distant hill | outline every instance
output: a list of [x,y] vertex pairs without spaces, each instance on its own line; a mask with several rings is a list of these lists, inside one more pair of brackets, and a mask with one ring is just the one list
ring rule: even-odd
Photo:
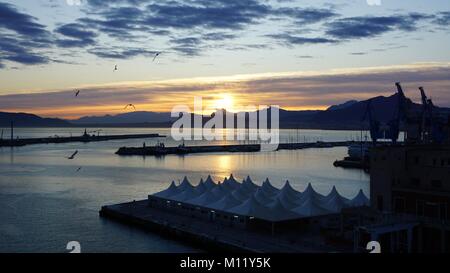
[[[75,120],[67,120],[43,118],[31,114],[19,113],[0,113],[0,126],[9,126],[11,120],[14,120],[16,126],[57,127],[71,126],[82,127],[169,127],[177,118],[171,118],[170,113],[142,112],[131,112],[115,115],[95,116],[85,117]],[[363,121],[367,106],[368,100],[364,101],[358,101],[352,100],[341,104],[332,106],[326,110],[298,111],[290,111],[279,108],[280,120],[280,128],[324,129],[349,130],[357,130],[363,128],[368,128],[368,121]],[[393,118],[398,107],[398,94],[387,97],[382,96],[371,98],[373,115],[378,120],[385,123]],[[417,111],[421,112],[421,105],[412,103],[413,107]],[[439,108],[440,112],[446,113],[450,113],[450,108]],[[204,124],[214,115],[201,117]],[[245,113],[246,119],[246,123],[248,124],[249,113]],[[237,114],[235,114],[235,124],[237,124]],[[192,113],[192,117],[196,116]]]
[[359,102],[356,100],[351,100],[349,101],[348,101],[342,104],[330,106],[327,110],[329,111],[338,110],[344,109],[353,105]]
[[[354,129],[357,129],[368,126],[368,120],[363,121],[365,113],[366,113],[368,100],[367,100],[349,104],[345,107],[338,107],[337,109],[324,111],[317,114],[309,121],[315,124],[319,124],[324,128]],[[389,97],[380,96],[371,99],[371,105],[374,118],[382,122],[386,123],[394,117],[398,108],[398,94],[395,94]],[[413,103],[413,108],[420,110],[421,106]]]
[[161,123],[172,122],[176,119],[171,118],[171,113],[164,113],[150,112],[140,111],[138,112],[131,112],[115,115],[95,116],[83,117],[79,119],[75,120],[70,120],[71,123],[76,124],[118,124],[141,123]]
[[61,119],[51,118],[42,118],[38,116],[33,114],[21,113],[12,113],[0,112],[0,127],[9,127],[13,120],[15,127],[66,127],[72,125],[66,121]]

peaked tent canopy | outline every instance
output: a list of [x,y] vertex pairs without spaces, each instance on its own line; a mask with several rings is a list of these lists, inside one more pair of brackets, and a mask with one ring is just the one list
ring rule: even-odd
[[195,189],[194,187],[186,187],[186,190],[182,191],[176,195],[170,197],[169,199],[172,200],[181,202],[185,202],[199,196],[199,194]]
[[315,201],[312,199],[308,199],[300,206],[296,208],[292,209],[292,211],[300,215],[309,217],[312,216],[317,216],[324,215],[332,213],[331,212],[321,206]]
[[211,189],[217,186],[217,185],[212,179],[210,175],[209,174],[205,182],[204,181],[204,185],[205,185],[207,189]]
[[206,206],[216,201],[222,197],[223,196],[214,195],[216,194],[212,193],[212,190],[207,190],[207,191],[199,196],[189,200],[189,203],[192,204],[202,206]]
[[196,191],[200,194],[205,193],[203,192],[207,191],[207,187],[204,184],[203,179],[201,179],[199,183],[195,188]]
[[269,196],[273,198],[280,192],[280,190],[273,186],[270,182],[268,178],[266,178],[266,179],[263,183],[261,187],[264,192]]
[[242,187],[246,187],[245,188],[252,192],[255,192],[259,187],[258,185],[254,184],[250,177],[249,176],[243,181],[242,186]]
[[255,199],[260,203],[263,204],[268,204],[272,202],[273,202],[273,200],[267,196],[265,192],[261,189],[263,188],[258,188],[254,194]]
[[202,179],[199,184],[194,187],[185,176],[182,182],[178,187],[173,181],[167,189],[152,195],[159,198],[170,200],[189,205],[204,207],[215,211],[242,216],[254,217],[259,219],[273,222],[282,221],[289,219],[311,217],[341,212],[341,208],[369,205],[369,200],[361,190],[355,198],[349,200],[339,194],[335,186],[329,194],[325,196],[316,192],[310,183],[303,193],[296,191],[290,184],[288,180],[281,190],[280,190],[271,185],[268,178],[261,187],[254,184],[249,177],[241,183],[238,183],[232,174],[229,179],[225,179],[223,183],[216,185],[210,175],[204,183]]
[[320,194],[315,191],[310,182],[304,192],[301,195],[299,199],[299,203],[302,204],[306,201],[310,200],[314,200],[314,202],[319,203],[324,202],[325,198],[325,196]]
[[369,200],[365,195],[362,190],[360,190],[357,196],[350,201],[350,205],[353,207],[368,206],[370,205],[370,201]]
[[255,217],[262,219],[267,219],[268,214],[267,212],[267,208],[263,206],[256,200],[254,196],[251,196],[251,197],[240,205],[237,206],[229,210],[229,212],[242,216]]
[[242,202],[243,202],[249,198],[254,193],[250,192],[247,188],[241,186],[232,192],[233,196],[234,197]]
[[225,187],[231,191],[235,190],[240,187],[240,183],[236,182],[233,181],[226,178],[225,178],[223,183],[221,184]]
[[230,193],[221,199],[211,204],[210,207],[213,209],[226,211],[227,210],[242,204],[242,202],[233,197],[234,196]]
[[185,176],[181,183],[178,187],[178,188],[180,192],[185,190],[189,188],[193,188],[193,186],[189,181],[187,177]]
[[342,209],[350,206],[350,200],[347,199],[339,195],[334,195],[336,196],[333,196],[327,201],[323,203],[323,207],[333,212],[339,213]]
[[162,198],[167,198],[175,195],[179,193],[179,190],[175,184],[175,183],[173,180],[172,182],[168,188],[167,189],[160,192],[154,194],[154,196]]
[[274,200],[276,201],[269,206],[271,216],[276,218],[276,221],[282,221],[294,219],[299,218],[298,214],[289,210],[284,207],[280,200]]

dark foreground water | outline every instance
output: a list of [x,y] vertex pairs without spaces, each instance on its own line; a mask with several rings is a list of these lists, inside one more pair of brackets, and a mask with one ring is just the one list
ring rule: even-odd
[[[210,154],[202,154],[182,156],[150,157],[120,157],[113,154],[120,146],[140,146],[144,140],[128,140],[82,144],[81,143],[38,145],[16,148],[0,148],[0,252],[66,252],[66,244],[70,241],[80,241],[83,252],[192,252],[199,251],[186,245],[137,229],[99,218],[98,211],[102,205],[141,199],[145,199],[147,195],[166,188],[172,180],[179,181],[186,175],[194,183],[210,174],[218,181],[232,173],[240,180],[249,174],[259,185],[267,176],[275,186],[281,187],[287,178],[297,190],[303,190],[309,182],[321,193],[328,193],[334,184],[342,195],[352,198],[362,188],[369,195],[369,179],[367,174],[358,170],[346,170],[333,167],[334,160],[344,157],[347,152],[347,148],[314,149],[260,153]],[[319,131],[311,130],[283,130],[281,139],[286,142],[300,140],[314,141],[321,140],[337,141],[355,139],[360,132]],[[80,129],[75,128],[63,129],[19,129],[16,133],[22,137],[32,137],[58,135],[63,136],[80,133]],[[103,129],[102,133],[114,134],[158,132],[162,134],[170,134],[166,129]],[[76,150],[80,152],[74,160],[65,159]],[[156,139],[146,139],[147,145],[156,144]],[[169,145],[176,144],[169,140],[164,140]]]

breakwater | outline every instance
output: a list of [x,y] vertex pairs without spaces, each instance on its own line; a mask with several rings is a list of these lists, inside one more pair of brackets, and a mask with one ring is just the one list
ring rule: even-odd
[[127,135],[88,135],[68,137],[55,137],[39,138],[17,139],[4,139],[0,140],[0,147],[11,147],[31,145],[40,144],[57,144],[62,143],[81,142],[85,143],[90,142],[95,142],[115,140],[129,139],[152,138],[166,137],[158,134],[129,134]]
[[[178,155],[198,153],[234,152],[258,152],[262,150],[260,144],[248,144],[246,145],[215,145],[193,146],[165,147],[155,146],[157,147],[122,147],[115,153],[122,156],[132,156],[134,155],[147,156]],[[321,148],[344,147],[349,145],[354,142],[342,141],[344,142],[325,142],[303,143],[285,143],[279,144],[277,150],[294,150],[310,148]]]

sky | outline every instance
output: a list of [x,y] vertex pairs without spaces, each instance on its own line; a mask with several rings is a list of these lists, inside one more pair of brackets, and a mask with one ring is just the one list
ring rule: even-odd
[[[123,113],[125,104],[133,103],[141,111],[169,111],[177,104],[192,106],[195,96],[201,96],[209,109],[224,107],[235,112],[248,105],[276,105],[289,110],[325,109],[329,106],[354,99],[361,100],[380,95],[389,95],[395,92],[394,82],[401,81],[404,85],[408,96],[417,100],[419,85],[424,87],[437,105],[450,107],[450,2],[446,0],[357,0],[335,1],[265,0],[158,0],[120,0],[112,1],[90,0],[0,0],[0,111],[33,113],[48,117],[77,118],[83,116]],[[73,96],[78,89],[81,95]],[[162,53],[154,60],[156,52]]]

